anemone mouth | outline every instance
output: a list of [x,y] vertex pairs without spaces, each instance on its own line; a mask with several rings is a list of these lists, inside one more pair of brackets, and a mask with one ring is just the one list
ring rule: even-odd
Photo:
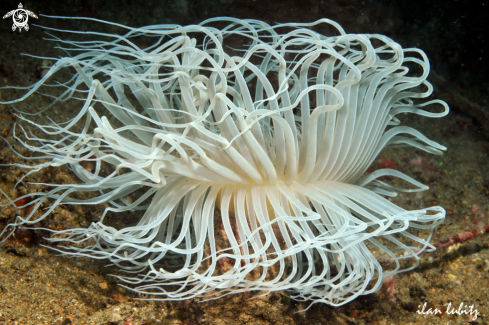
[[[386,36],[346,34],[338,24],[326,19],[307,24],[283,24],[272,26],[260,21],[221,18],[208,20],[196,26],[161,25],[133,28],[116,25],[129,31],[124,36],[92,33],[107,40],[68,41],[52,36],[70,56],[59,59],[38,83],[34,84],[22,98],[2,104],[19,102],[39,91],[55,73],[69,66],[77,72],[57,86],[61,91],[50,106],[80,99],[83,105],[75,117],[61,123],[40,124],[19,113],[19,119],[46,134],[46,139],[21,126],[14,136],[28,149],[49,160],[34,166],[18,165],[35,171],[50,166],[66,165],[81,179],[79,184],[57,184],[47,193],[34,193],[33,210],[25,219],[19,217],[10,226],[36,224],[60,204],[112,204],[90,227],[55,231],[51,241],[75,244],[59,250],[70,255],[107,259],[125,271],[137,274],[120,278],[136,287],[137,292],[154,294],[154,299],[185,299],[197,296],[214,297],[214,290],[220,289],[220,295],[252,290],[291,290],[294,298],[339,305],[377,289],[383,276],[415,267],[423,250],[435,248],[428,243],[435,227],[444,220],[445,213],[441,206],[407,212],[383,197],[396,195],[396,191],[415,192],[428,188],[398,170],[382,169],[366,175],[366,171],[383,148],[409,146],[438,155],[446,149],[411,127],[403,126],[397,116],[404,112],[440,118],[448,113],[448,106],[440,100],[419,101],[432,93],[432,87],[426,80],[430,66],[424,53],[417,49],[404,49]],[[146,211],[134,224],[115,227],[105,221],[106,212],[123,212],[135,209]],[[384,176],[396,177],[414,186],[410,189],[397,188],[379,179]],[[83,200],[75,199],[71,193],[97,191],[99,196]],[[440,113],[423,110],[432,103],[444,108]],[[55,202],[39,216],[36,211],[50,199]],[[328,37],[313,30],[326,26],[333,35]],[[146,37],[145,47],[136,45],[135,38]]]

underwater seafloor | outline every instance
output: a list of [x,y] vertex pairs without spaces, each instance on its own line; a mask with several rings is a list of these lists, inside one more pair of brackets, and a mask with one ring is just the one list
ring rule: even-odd
[[[456,243],[422,255],[418,269],[386,279],[381,290],[337,308],[317,303],[303,313],[308,304],[292,301],[286,292],[237,294],[218,300],[204,302],[200,299],[169,302],[139,301],[140,296],[119,286],[120,282],[110,275],[118,272],[101,261],[84,258],[65,258],[42,246],[46,232],[21,230],[0,246],[0,324],[126,324],[440,324],[489,324],[489,234],[479,234],[471,238],[466,232],[483,228],[489,224],[489,128],[486,98],[489,85],[487,57],[484,40],[489,41],[485,25],[479,26],[485,7],[465,9],[446,4],[422,9],[412,2],[413,10],[408,13],[405,6],[391,1],[241,1],[223,0],[206,2],[188,1],[145,2],[143,6],[128,2],[29,2],[24,4],[30,11],[58,15],[89,16],[137,26],[159,23],[195,24],[206,18],[223,15],[260,19],[268,22],[309,21],[324,17],[338,21],[347,32],[382,33],[391,37],[405,47],[417,46],[426,51],[432,64],[432,73],[428,79],[435,85],[434,98],[446,99],[452,112],[441,120],[410,116],[402,118],[403,124],[412,125],[428,137],[449,148],[443,156],[433,156],[414,149],[398,149],[381,153],[372,168],[388,167],[398,169],[430,187],[428,191],[416,194],[402,194],[393,201],[405,209],[417,209],[434,205],[443,206],[447,211],[446,221],[437,228],[431,242],[442,243],[450,238]],[[18,55],[23,52],[41,55],[60,56],[52,48],[53,44],[44,41],[41,28],[32,25],[28,32],[11,32],[11,21],[2,20],[0,26],[0,86],[11,85],[27,86],[42,77],[42,60]],[[76,181],[66,168],[44,170],[28,178],[14,190],[12,185],[25,173],[20,168],[2,166],[0,170],[0,188],[12,198],[44,188],[27,182],[67,183]],[[40,225],[60,229],[67,225],[85,227],[97,218],[104,207],[78,207],[64,206],[57,209]],[[0,132],[21,154],[30,155],[11,137],[14,114],[10,106],[0,106]],[[28,20],[60,28],[81,30],[104,27],[64,20],[41,18]],[[30,211],[9,207],[0,209],[0,229],[18,215],[25,215]],[[0,146],[0,164],[8,164],[24,162],[2,142]],[[22,110],[35,110],[50,102],[40,96],[14,106]],[[75,106],[57,106],[47,114],[54,116],[74,114]],[[479,317],[447,312],[447,304],[458,310],[463,302],[462,311],[479,310]],[[1,101],[17,97],[23,92],[0,90]],[[17,7],[17,2],[3,1],[1,7],[3,14]],[[427,312],[436,308],[442,311],[434,316]],[[470,29],[473,24],[478,33]],[[0,198],[2,205],[8,201]]]

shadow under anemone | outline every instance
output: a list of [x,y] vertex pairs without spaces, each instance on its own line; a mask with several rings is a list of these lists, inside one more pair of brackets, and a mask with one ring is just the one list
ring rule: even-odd
[[[1,104],[12,104],[40,94],[52,98],[52,104],[36,114],[17,113],[20,124],[13,129],[14,137],[37,156],[25,159],[46,159],[34,165],[15,164],[30,170],[27,175],[47,167],[66,165],[79,178],[78,184],[51,184],[48,193],[31,193],[33,209],[26,218],[19,217],[1,232],[5,238],[17,227],[37,224],[61,204],[110,205],[99,219],[88,227],[58,230],[48,241],[74,244],[54,248],[64,254],[108,260],[130,274],[121,278],[135,292],[152,294],[151,299],[178,300],[201,296],[212,299],[231,293],[259,290],[270,291],[289,290],[293,299],[340,305],[379,289],[383,277],[417,266],[421,252],[436,249],[428,243],[435,227],[444,220],[445,210],[438,206],[409,212],[384,198],[402,192],[424,191],[428,187],[394,169],[380,169],[366,175],[366,171],[383,148],[408,146],[439,155],[446,149],[411,127],[403,126],[397,116],[408,113],[437,118],[448,114],[448,106],[442,100],[419,101],[432,93],[432,86],[426,79],[430,69],[426,55],[417,48],[404,49],[386,36],[348,34],[336,23],[326,18],[309,24],[281,24],[272,26],[257,20],[214,18],[192,26],[162,25],[132,28],[108,22],[103,23],[125,30],[125,35],[60,30],[44,27],[54,33],[79,33],[82,41],[69,41],[50,35],[67,55],[56,62],[40,81],[29,87],[24,97]],[[50,106],[82,103],[76,116],[61,122],[35,122],[31,116],[49,112]],[[125,213],[138,209],[145,212],[130,224],[108,222],[107,213]],[[70,67],[75,72],[62,82],[50,84],[51,76]],[[379,179],[387,175],[409,183],[408,188],[397,188]],[[74,192],[96,192],[95,196],[85,199],[75,198]],[[441,113],[422,109],[431,103],[441,106]],[[56,96],[40,92],[46,87],[60,91]],[[328,37],[316,31],[318,27],[329,31]],[[34,218],[41,205],[50,206]],[[24,196],[9,202],[9,206],[21,202]]]

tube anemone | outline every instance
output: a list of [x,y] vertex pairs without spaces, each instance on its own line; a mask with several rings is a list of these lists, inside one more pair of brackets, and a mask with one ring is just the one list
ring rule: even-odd
[[[25,218],[19,217],[2,231],[5,238],[16,227],[36,224],[61,204],[110,205],[100,217],[88,227],[53,231],[50,241],[74,244],[52,248],[70,255],[106,259],[132,275],[121,277],[136,292],[152,294],[152,299],[179,300],[200,296],[210,299],[236,292],[289,290],[293,299],[340,305],[378,289],[384,276],[416,267],[421,252],[436,249],[428,243],[435,227],[445,219],[445,209],[437,206],[410,212],[384,198],[403,192],[423,191],[429,188],[395,169],[382,169],[365,173],[383,148],[408,146],[438,155],[446,149],[413,128],[401,125],[398,115],[409,113],[438,118],[448,114],[448,106],[441,100],[421,101],[432,93],[432,86],[426,79],[430,69],[426,54],[417,48],[403,48],[386,36],[346,34],[340,25],[325,18],[309,24],[280,24],[272,26],[260,21],[216,18],[191,26],[161,25],[133,28],[106,22],[127,31],[124,35],[82,32],[97,39],[71,42],[52,36],[66,54],[22,97],[2,104],[17,103],[40,91],[59,70],[69,67],[77,72],[65,82],[57,84],[62,93],[47,107],[83,101],[83,105],[75,117],[61,123],[40,123],[19,112],[18,119],[38,130],[34,133],[19,125],[14,130],[14,137],[43,160],[35,165],[16,165],[34,172],[50,166],[66,165],[79,179],[78,184],[50,184],[50,192],[30,194],[34,208]],[[137,208],[145,213],[132,223],[115,226],[105,221],[107,212],[123,213]],[[411,184],[404,190],[381,180],[385,175]],[[74,196],[75,191],[99,193],[83,200]],[[442,112],[427,111],[423,108],[436,103]],[[50,207],[33,216],[42,205]],[[328,30],[331,36],[322,35],[318,30]],[[145,46],[136,45],[143,36]],[[57,32],[77,32],[45,28]],[[88,160],[95,167],[85,168]]]

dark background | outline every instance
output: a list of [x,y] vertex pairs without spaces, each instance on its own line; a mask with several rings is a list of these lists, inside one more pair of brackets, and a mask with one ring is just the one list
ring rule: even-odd
[[[195,0],[131,1],[94,1],[67,0],[63,1],[23,1],[24,8],[38,14],[91,17],[120,23],[135,27],[147,25],[167,23],[184,25],[198,23],[210,17],[223,16],[259,19],[269,23],[282,22],[309,22],[325,17],[338,21],[348,33],[379,33],[389,36],[405,47],[419,47],[426,52],[432,65],[432,72],[429,80],[434,84],[436,97],[446,100],[452,111],[468,115],[482,131],[489,131],[488,105],[486,95],[489,89],[489,35],[487,19],[489,15],[489,1],[479,0],[470,1],[444,0],[437,1],[423,0],[396,1],[388,0],[222,0],[215,1]],[[99,28],[95,23],[86,21],[58,20],[41,17],[37,19],[29,18],[31,29],[27,32],[11,32],[12,18],[0,21],[0,84],[4,85],[7,80],[22,79],[15,75],[25,70],[26,66],[16,67],[10,64],[14,56],[21,52],[31,51],[37,54],[46,54],[52,45],[40,39],[44,36],[41,28],[32,24],[37,23],[42,25],[67,29],[92,30]],[[0,6],[1,16],[18,6],[18,0],[2,0]],[[39,70],[25,62],[29,71]]]

